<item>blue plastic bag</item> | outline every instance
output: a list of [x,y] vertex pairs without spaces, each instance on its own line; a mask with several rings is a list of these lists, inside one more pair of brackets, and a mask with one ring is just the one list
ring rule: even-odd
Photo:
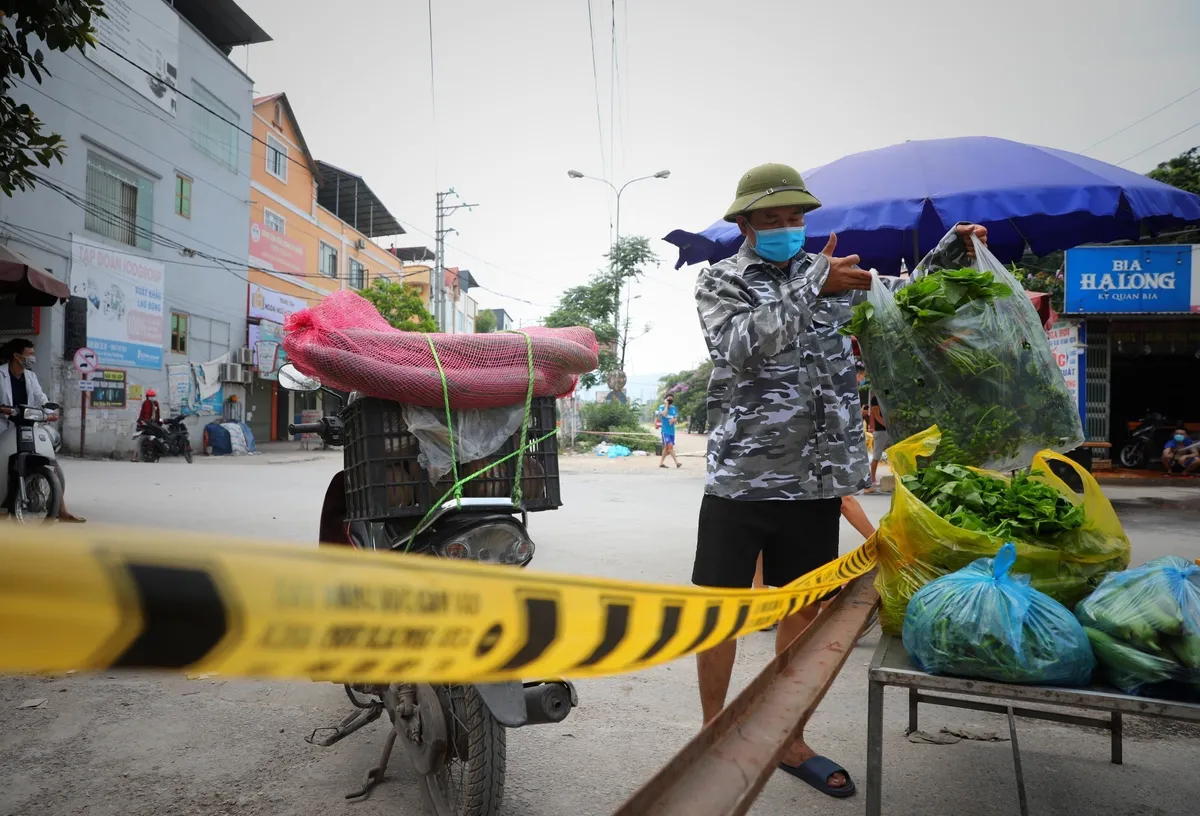
[[607,457],[611,459],[614,458],[627,457],[631,455],[631,449],[625,446],[619,445],[610,445],[607,451]]
[[1074,686],[1088,685],[1096,664],[1087,635],[1072,613],[1057,601],[1031,587],[1029,576],[1009,574],[1017,556],[1013,543],[1007,543],[993,559],[979,559],[963,569],[932,581],[914,595],[907,607],[903,629],[903,644],[917,666],[928,673],[980,678],[1010,683]]

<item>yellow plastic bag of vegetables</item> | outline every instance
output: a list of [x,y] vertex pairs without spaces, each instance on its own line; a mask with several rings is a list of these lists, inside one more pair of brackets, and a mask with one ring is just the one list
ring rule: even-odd
[[[1082,506],[1082,521],[1076,516],[1074,529],[1061,529],[1044,536],[997,536],[961,528],[936,513],[903,484],[903,477],[918,474],[918,459],[931,457],[941,439],[937,425],[890,447],[887,452],[896,482],[889,511],[881,521],[877,535],[879,567],[877,587],[882,599],[881,624],[886,633],[900,635],[908,602],[919,589],[937,578],[962,569],[981,557],[994,557],[1008,539],[1016,545],[1017,559],[1013,572],[1031,575],[1032,586],[1071,608],[1097,586],[1107,574],[1128,567],[1131,546],[1112,507],[1093,477],[1074,461],[1050,451],[1043,451],[1034,458],[1029,480],[1050,486],[1074,506]],[[1055,469],[1081,488],[1077,492],[1055,473]],[[977,474],[1003,479],[1002,475],[970,468]]]

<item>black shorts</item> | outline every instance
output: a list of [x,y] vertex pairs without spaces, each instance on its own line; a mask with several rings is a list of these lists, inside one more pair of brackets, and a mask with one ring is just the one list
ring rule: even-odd
[[781,587],[803,575],[829,563],[838,557],[841,502],[838,498],[805,500],[739,501],[706,494],[703,498],[699,516],[698,540],[692,582],[698,586],[747,589],[751,587],[759,553],[763,554],[763,576],[766,586]]

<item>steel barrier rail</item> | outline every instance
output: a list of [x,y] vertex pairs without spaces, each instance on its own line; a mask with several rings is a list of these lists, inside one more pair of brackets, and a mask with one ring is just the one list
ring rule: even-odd
[[850,582],[814,623],[778,656],[710,723],[614,813],[614,816],[737,816],[747,812],[799,731],[799,726],[816,708],[841,669],[879,603],[874,570]]

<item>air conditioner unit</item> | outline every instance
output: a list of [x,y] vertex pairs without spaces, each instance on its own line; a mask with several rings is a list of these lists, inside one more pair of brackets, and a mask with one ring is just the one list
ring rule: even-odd
[[221,364],[219,371],[220,380],[223,382],[230,382],[239,383],[243,381],[243,367],[239,364]]
[[252,368],[246,367],[242,371],[242,377],[241,382],[244,384],[253,384],[254,372]]
[[362,250],[366,248],[366,240],[362,238],[358,238],[355,242],[355,248],[358,250]]
[[247,347],[243,347],[235,350],[233,356],[236,363],[240,365],[247,366],[252,365],[254,361],[253,356],[253,350]]

